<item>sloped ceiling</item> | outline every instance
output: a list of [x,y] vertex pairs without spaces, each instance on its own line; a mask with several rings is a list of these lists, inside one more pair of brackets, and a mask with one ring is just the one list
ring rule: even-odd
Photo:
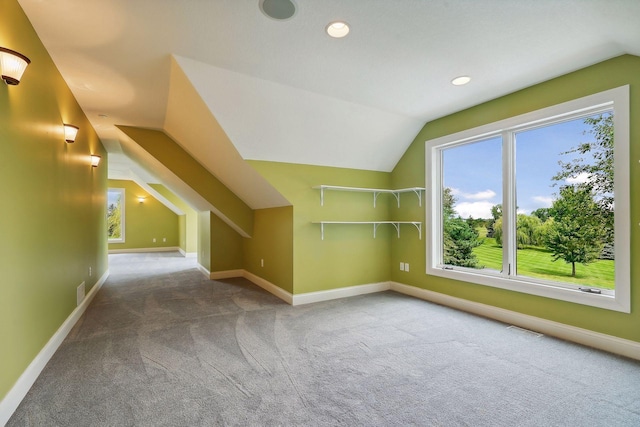
[[[172,107],[170,94],[172,57],[193,86],[218,124],[241,158],[390,171],[425,122],[624,53],[640,55],[640,0],[429,0],[293,0],[297,8],[294,17],[281,22],[267,17],[259,10],[259,0],[56,0],[18,0],[110,153],[121,153],[114,124],[166,129]],[[347,20],[352,31],[345,39],[330,39],[324,32],[325,26],[334,19]],[[203,163],[218,150],[215,139],[203,140],[188,150]],[[451,86],[450,81],[458,75],[470,75],[473,81],[464,87]],[[248,205],[259,206],[271,204],[246,194]],[[211,170],[223,182],[229,182],[228,172]]]

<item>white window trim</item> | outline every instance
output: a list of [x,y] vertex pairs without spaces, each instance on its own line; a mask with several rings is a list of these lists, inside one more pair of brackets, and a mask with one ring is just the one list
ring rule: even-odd
[[[121,238],[115,239],[108,238],[108,243],[125,243],[125,207],[126,203],[125,194],[125,188],[108,188],[108,192],[120,192],[121,194]],[[107,199],[107,205],[108,203],[108,197]],[[108,210],[108,205],[107,208]]]
[[[427,274],[467,282],[504,289],[622,312],[630,313],[630,187],[629,130],[630,126],[629,105],[629,86],[627,85],[571,101],[431,140],[426,141],[426,214],[427,246],[426,256]],[[431,237],[441,234],[442,224],[440,209],[442,202],[440,189],[442,185],[440,150],[445,147],[451,147],[475,140],[499,135],[506,131],[523,130],[542,123],[552,123],[583,112],[596,112],[600,109],[614,111],[615,146],[614,153],[615,235],[615,295],[588,293],[555,285],[551,282],[538,281],[534,279],[507,277],[485,271],[477,273],[470,269],[459,269],[449,270],[436,266],[442,251],[442,240]],[[504,194],[514,194],[508,191],[513,183],[503,178]]]

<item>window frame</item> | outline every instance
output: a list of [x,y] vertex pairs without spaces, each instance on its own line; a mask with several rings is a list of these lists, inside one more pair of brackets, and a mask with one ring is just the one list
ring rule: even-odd
[[108,198],[109,193],[120,193],[121,207],[121,219],[120,217],[121,223],[121,237],[116,239],[108,238],[108,243],[125,243],[125,207],[126,203],[125,194],[125,188],[108,188],[107,193],[107,225],[108,223],[109,196]]
[[[629,136],[630,128],[629,103],[629,86],[626,85],[563,103],[430,140],[425,142],[426,169],[426,227],[428,235],[426,246],[426,274],[534,295],[622,312],[630,313],[630,184]],[[503,136],[502,174],[503,208],[503,221],[515,221],[515,155],[511,141],[503,138],[513,138],[516,132],[599,113],[613,110],[614,135],[614,194],[616,207],[614,212],[615,260],[615,291],[599,294],[583,292],[576,288],[564,287],[557,283],[534,278],[502,274],[495,271],[474,270],[462,267],[448,268],[438,264],[441,258],[443,244],[442,191],[442,150],[498,136]],[[509,235],[502,247],[509,253],[504,258],[515,262],[516,244]],[[510,223],[504,223],[506,229]]]

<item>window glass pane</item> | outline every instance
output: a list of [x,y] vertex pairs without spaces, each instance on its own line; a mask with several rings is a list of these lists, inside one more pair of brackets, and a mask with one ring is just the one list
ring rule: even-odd
[[532,277],[589,288],[614,289],[613,220],[613,124],[611,113],[605,113],[554,124],[516,133],[516,172],[517,216],[516,240],[517,244],[516,264],[518,276]]
[[123,218],[124,208],[124,189],[108,189],[107,206],[107,216],[108,240],[115,241],[124,241],[124,222]]
[[442,264],[480,269],[502,270],[502,249],[496,227],[499,223],[502,209],[502,164],[501,153],[502,145],[501,136],[445,149],[442,152],[442,243]]

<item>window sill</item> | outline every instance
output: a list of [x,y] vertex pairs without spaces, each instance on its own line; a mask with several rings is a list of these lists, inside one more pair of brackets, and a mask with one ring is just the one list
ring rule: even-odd
[[429,267],[426,274],[449,279],[492,287],[569,302],[584,305],[615,311],[626,313],[630,313],[630,299],[619,292],[613,295],[588,293],[575,289],[565,288],[539,283],[534,283],[514,278],[507,278],[500,276],[496,276],[481,274],[477,274],[470,271],[452,270],[447,270]]

